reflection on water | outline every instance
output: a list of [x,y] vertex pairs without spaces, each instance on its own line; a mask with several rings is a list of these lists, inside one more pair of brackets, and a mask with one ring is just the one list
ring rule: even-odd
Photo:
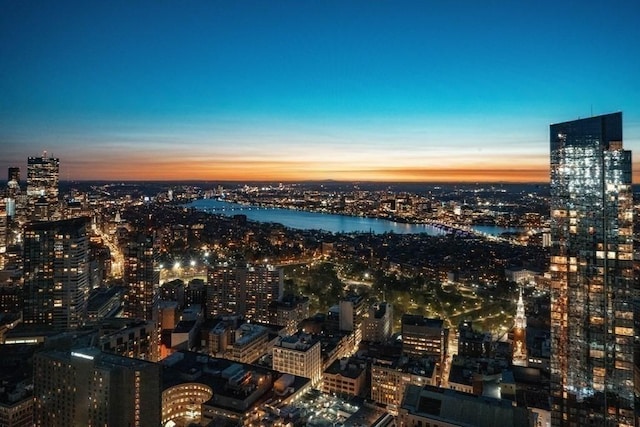
[[[280,223],[287,227],[298,229],[319,229],[335,233],[344,232],[371,232],[377,234],[388,232],[401,234],[424,233],[431,235],[443,235],[445,231],[430,225],[399,223],[383,219],[369,218],[287,209],[249,206],[212,199],[201,199],[188,204],[187,206],[227,216],[246,215],[247,219],[260,222],[269,222]],[[478,226],[474,229],[485,233],[498,235],[506,231],[514,231],[516,230],[493,226]]]

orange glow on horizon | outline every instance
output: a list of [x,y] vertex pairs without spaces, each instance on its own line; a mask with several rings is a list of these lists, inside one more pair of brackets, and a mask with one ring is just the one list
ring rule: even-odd
[[[331,162],[324,160],[311,161],[292,159],[275,161],[267,160],[215,159],[167,157],[155,158],[133,156],[129,159],[113,158],[106,161],[91,161],[69,160],[61,165],[61,179],[68,180],[145,181],[318,181],[326,180],[349,181],[412,182],[522,182],[541,183],[549,181],[549,170],[545,158],[532,156],[516,161],[506,158],[501,158],[491,162],[486,159],[479,159],[475,162],[460,161],[447,167],[436,164],[413,165],[402,167],[389,166],[382,161],[365,161],[358,163],[338,159]],[[640,177],[640,164],[634,166],[633,177]]]
[[395,168],[389,167],[348,167],[344,164],[330,165],[323,163],[292,161],[209,161],[147,160],[147,162],[136,164],[126,163],[121,161],[89,164],[82,162],[68,162],[64,178],[77,180],[154,181],[311,181],[315,180],[413,182],[547,182],[549,178],[548,168],[526,164],[521,168],[508,168],[503,163],[493,168],[486,164],[467,167],[420,167]]

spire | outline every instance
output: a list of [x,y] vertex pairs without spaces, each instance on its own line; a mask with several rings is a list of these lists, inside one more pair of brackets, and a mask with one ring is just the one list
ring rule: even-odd
[[517,302],[517,306],[515,320],[515,328],[526,329],[526,319],[525,308],[523,300],[523,296],[522,287],[520,287],[519,294],[519,298]]

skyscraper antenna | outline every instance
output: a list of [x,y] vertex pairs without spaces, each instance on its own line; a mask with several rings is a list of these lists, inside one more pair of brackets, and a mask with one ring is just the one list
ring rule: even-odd
[[593,106],[591,103],[590,109],[591,117],[593,117]]

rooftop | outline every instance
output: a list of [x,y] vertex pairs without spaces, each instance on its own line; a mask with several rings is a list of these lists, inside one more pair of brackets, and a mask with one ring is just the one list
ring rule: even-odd
[[474,426],[485,427],[500,425],[504,427],[511,426],[524,426],[529,425],[529,416],[526,408],[513,406],[511,401],[496,399],[488,397],[477,396],[452,390],[429,386],[422,387],[409,385],[406,390],[402,408],[412,414],[420,415],[437,420],[445,421],[466,427]]

